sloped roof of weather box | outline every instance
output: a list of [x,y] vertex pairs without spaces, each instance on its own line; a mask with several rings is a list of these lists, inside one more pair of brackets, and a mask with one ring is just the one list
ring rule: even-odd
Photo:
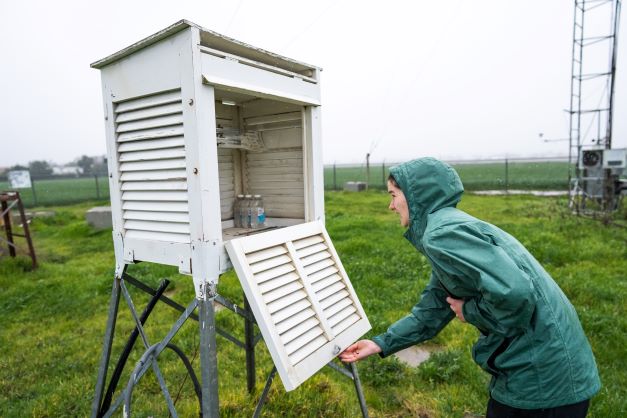
[[174,24],[123,49],[109,56],[95,62],[90,67],[99,69],[123,58],[172,35],[185,29],[192,27],[199,29],[200,33],[201,45],[210,48],[246,58],[266,64],[304,75],[310,78],[313,74],[313,70],[321,68],[304,63],[267,51],[228,37],[202,27],[188,20],[180,20]]

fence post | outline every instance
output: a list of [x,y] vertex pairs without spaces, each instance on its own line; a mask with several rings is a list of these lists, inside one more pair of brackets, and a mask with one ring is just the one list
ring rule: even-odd
[[508,192],[508,180],[509,182],[508,175],[508,160],[506,156],[505,161],[505,189],[506,195]]
[[383,161],[382,166],[382,186],[385,191],[386,188],[386,178],[385,161]]
[[334,161],[333,166],[333,189],[334,191],[337,190],[336,175],[336,164]]
[[31,186],[33,197],[34,204],[32,205],[36,206],[38,205],[37,194],[36,196],[35,185],[35,181],[32,177],[31,179]]
[[96,190],[96,199],[99,200],[100,198],[100,192],[98,176],[99,175],[95,174],[94,175]]
[[366,158],[366,190],[370,189],[369,188],[370,178],[370,165],[369,161],[370,157],[370,153],[367,153]]

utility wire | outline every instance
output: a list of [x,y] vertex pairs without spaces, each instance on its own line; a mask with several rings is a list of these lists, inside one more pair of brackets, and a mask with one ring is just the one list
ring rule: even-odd
[[239,1],[236,8],[231,17],[227,26],[225,30],[225,33],[229,33],[228,32],[235,18],[238,13],[241,6],[243,2],[243,0],[239,0]]
[[313,27],[315,23],[332,8],[337,6],[342,3],[343,0],[336,1],[331,1],[329,5],[319,14],[306,26],[298,33],[287,42],[282,48],[282,50],[286,50],[290,46],[299,38]]

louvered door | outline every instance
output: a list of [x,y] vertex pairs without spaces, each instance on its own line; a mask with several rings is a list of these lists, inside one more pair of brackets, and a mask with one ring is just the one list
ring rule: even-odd
[[371,328],[366,316],[327,233],[321,222],[312,222],[226,242],[227,250],[286,390],[293,390],[363,335]]
[[190,242],[189,225],[188,198],[181,95],[180,90],[175,90],[135,99],[115,104],[116,139],[120,176],[120,183],[123,224],[126,238],[132,238],[185,243]]

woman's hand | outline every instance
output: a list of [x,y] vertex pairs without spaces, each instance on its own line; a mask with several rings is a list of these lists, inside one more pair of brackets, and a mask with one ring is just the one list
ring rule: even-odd
[[343,352],[338,356],[342,362],[352,363],[356,361],[361,360],[373,354],[380,353],[381,349],[377,344],[370,340],[361,340],[348,347],[344,352]]
[[447,303],[449,303],[451,310],[453,310],[457,317],[461,322],[466,322],[462,311],[464,300],[456,299],[455,299],[451,297],[447,297],[446,299]]

